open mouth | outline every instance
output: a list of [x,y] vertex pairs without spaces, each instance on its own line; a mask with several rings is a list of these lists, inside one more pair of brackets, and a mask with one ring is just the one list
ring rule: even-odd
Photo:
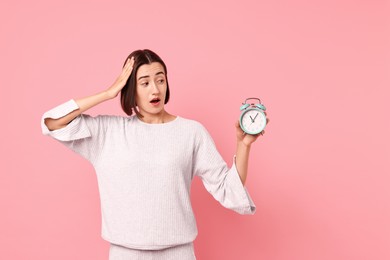
[[159,98],[155,98],[151,100],[150,103],[155,104],[159,103],[160,101],[160,99]]

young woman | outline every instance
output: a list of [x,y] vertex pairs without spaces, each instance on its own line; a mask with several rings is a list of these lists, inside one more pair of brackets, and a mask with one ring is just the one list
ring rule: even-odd
[[[169,88],[166,65],[156,53],[146,49],[132,52],[126,60],[120,75],[110,87],[94,95],[78,99],[72,99],[45,112],[41,119],[42,133],[54,138],[89,161],[94,167],[97,175],[102,211],[102,238],[110,243],[109,259],[174,259],[185,260],[196,259],[193,244],[198,232],[190,200],[190,189],[192,180],[196,176],[200,177],[207,191],[225,207],[241,214],[254,214],[257,209],[244,185],[247,176],[248,160],[251,144],[259,137],[244,134],[237,121],[236,126],[237,149],[230,169],[223,160],[206,128],[197,121],[170,114],[163,106],[169,101]],[[85,111],[105,101],[116,98],[121,93],[121,107],[128,116],[105,115],[89,116]]]

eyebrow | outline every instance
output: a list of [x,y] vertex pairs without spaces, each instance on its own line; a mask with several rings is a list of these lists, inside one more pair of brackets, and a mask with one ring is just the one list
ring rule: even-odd
[[[158,72],[154,75],[156,76],[162,74],[164,75],[164,72],[160,71],[161,72]],[[143,78],[146,78],[150,76],[148,75],[146,76],[142,76],[138,78],[138,81]]]

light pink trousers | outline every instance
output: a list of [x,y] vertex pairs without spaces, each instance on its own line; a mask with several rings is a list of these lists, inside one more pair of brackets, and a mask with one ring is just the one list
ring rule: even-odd
[[176,246],[168,248],[156,250],[145,250],[135,249],[129,248],[114,244],[110,243],[109,256],[109,260],[197,260],[195,255],[193,242],[185,244]]

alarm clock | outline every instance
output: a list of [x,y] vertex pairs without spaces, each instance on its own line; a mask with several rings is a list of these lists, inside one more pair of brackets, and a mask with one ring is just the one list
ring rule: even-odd
[[[266,117],[265,113],[266,107],[262,104],[260,99],[258,98],[247,98],[244,103],[243,102],[240,108],[241,112],[241,114],[239,120],[240,126],[243,131],[248,134],[254,135],[258,134],[262,132],[266,125]],[[251,103],[247,103],[247,101],[252,99],[253,100],[258,100],[258,104]]]

